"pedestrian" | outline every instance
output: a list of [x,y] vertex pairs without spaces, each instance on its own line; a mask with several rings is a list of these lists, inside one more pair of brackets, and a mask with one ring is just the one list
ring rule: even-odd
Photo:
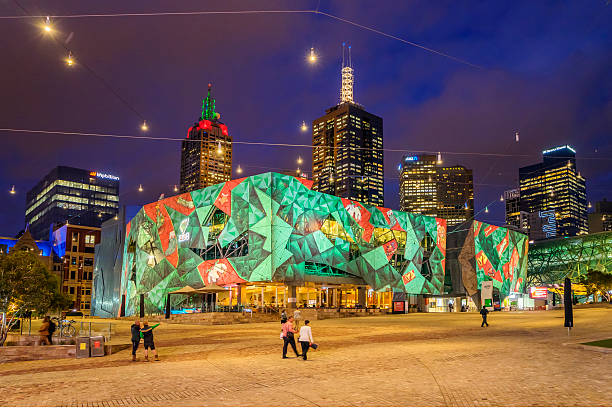
[[287,322],[287,316],[286,311],[284,308],[281,313],[281,324],[283,324]]
[[47,318],[49,318],[49,328],[48,330],[49,334],[48,336],[49,344],[53,345],[52,336],[56,329],[56,325],[49,317],[48,315]]
[[297,350],[295,341],[294,336],[296,332],[293,325],[294,317],[289,317],[288,321],[283,324],[283,353],[282,358],[287,360],[287,348],[290,344],[297,357],[301,356],[300,355]]
[[451,301],[449,301],[448,306],[449,312],[453,312],[453,302]]
[[489,312],[487,308],[486,307],[482,307],[480,311],[480,313],[482,316],[482,322],[481,327],[484,327],[485,324],[488,328],[489,325],[487,321],[487,316]]
[[150,348],[154,355],[155,361],[159,361],[158,354],[154,344],[153,331],[156,327],[160,325],[160,323],[153,326],[148,326],[148,321],[144,321],[141,329],[140,330],[140,335],[143,340],[143,345],[145,350],[144,353],[145,356],[144,361],[149,361],[148,356],[148,351]]
[[305,319],[304,325],[300,328],[300,332],[299,340],[301,347],[302,354],[303,360],[307,360],[307,353],[309,348],[314,342],[312,335],[311,327],[309,325],[310,321]]
[[299,328],[301,317],[301,313],[299,309],[296,309],[293,314],[294,322],[295,329],[298,330]]
[[39,329],[39,345],[49,345],[49,323],[50,321],[49,316],[45,316],[42,323],[40,328]]
[[139,344],[141,339],[140,332],[141,328],[141,324],[139,320],[137,318],[132,326],[131,324],[131,330],[132,352],[132,361],[137,361],[136,358],[136,352],[139,346]]

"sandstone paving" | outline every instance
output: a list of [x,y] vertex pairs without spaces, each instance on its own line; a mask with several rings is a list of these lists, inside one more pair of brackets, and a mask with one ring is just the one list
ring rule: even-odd
[[[612,337],[612,307],[575,309],[575,327],[569,335],[563,324],[563,311],[515,312],[497,312],[490,314],[490,328],[480,328],[480,316],[475,313],[442,313],[398,315],[322,320],[312,322],[313,334],[321,350],[309,352],[309,362],[294,358],[281,360],[280,323],[260,323],[220,326],[163,324],[155,330],[156,342],[162,361],[145,363],[139,348],[140,361],[132,363],[129,349],[101,358],[14,362],[0,365],[0,405],[42,406],[323,406],[609,406],[612,387],[612,355],[578,347],[578,342]],[[129,321],[118,321],[112,342],[129,342]]]

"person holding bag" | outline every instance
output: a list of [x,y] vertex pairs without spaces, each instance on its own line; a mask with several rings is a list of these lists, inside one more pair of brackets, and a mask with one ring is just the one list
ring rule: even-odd
[[289,317],[288,321],[283,324],[283,341],[284,339],[283,346],[283,354],[282,358],[287,359],[288,357],[286,356],[288,344],[289,346],[290,344],[297,357],[301,356],[297,351],[294,336],[296,332],[293,327],[293,323],[294,317]]

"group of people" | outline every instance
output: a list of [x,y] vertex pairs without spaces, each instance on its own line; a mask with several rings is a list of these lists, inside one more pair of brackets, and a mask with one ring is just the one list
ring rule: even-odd
[[[282,358],[287,359],[287,351],[289,344],[297,357],[301,357],[305,362],[307,359],[307,354],[309,349],[312,348],[316,350],[318,346],[314,342],[312,335],[312,331],[309,320],[305,320],[303,326],[299,327],[299,323],[301,318],[301,314],[299,310],[295,310],[294,315],[288,318],[285,311],[284,309],[281,314],[281,334],[280,336],[283,341],[283,349]],[[295,340],[295,334],[299,334],[298,341],[300,343],[302,354],[298,353]]]
[[136,352],[139,346],[141,339],[143,340],[144,352],[144,361],[149,361],[149,349],[152,351],[155,361],[159,361],[158,353],[155,347],[154,341],[153,330],[161,324],[159,323],[149,327],[149,322],[145,320],[142,323],[137,319],[131,327],[132,355],[132,361],[137,361]]

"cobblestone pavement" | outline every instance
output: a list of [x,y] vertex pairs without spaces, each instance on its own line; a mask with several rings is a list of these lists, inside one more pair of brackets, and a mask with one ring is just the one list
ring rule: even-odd
[[[489,328],[480,328],[480,316],[474,313],[409,314],[316,321],[312,323],[314,337],[321,350],[309,353],[309,361],[281,359],[280,323],[267,323],[224,326],[206,326],[163,324],[155,332],[161,362],[131,362],[129,349],[101,358],[5,363],[0,366],[0,404],[26,406],[198,406],[202,405],[301,406],[396,406],[401,405],[424,406],[548,406],[552,405],[609,406],[612,392],[612,355],[577,347],[576,342],[612,337],[612,308],[575,309],[575,327],[569,337],[563,325],[563,311],[491,313]],[[128,341],[129,322],[119,322],[119,331],[126,333],[113,341]]]

